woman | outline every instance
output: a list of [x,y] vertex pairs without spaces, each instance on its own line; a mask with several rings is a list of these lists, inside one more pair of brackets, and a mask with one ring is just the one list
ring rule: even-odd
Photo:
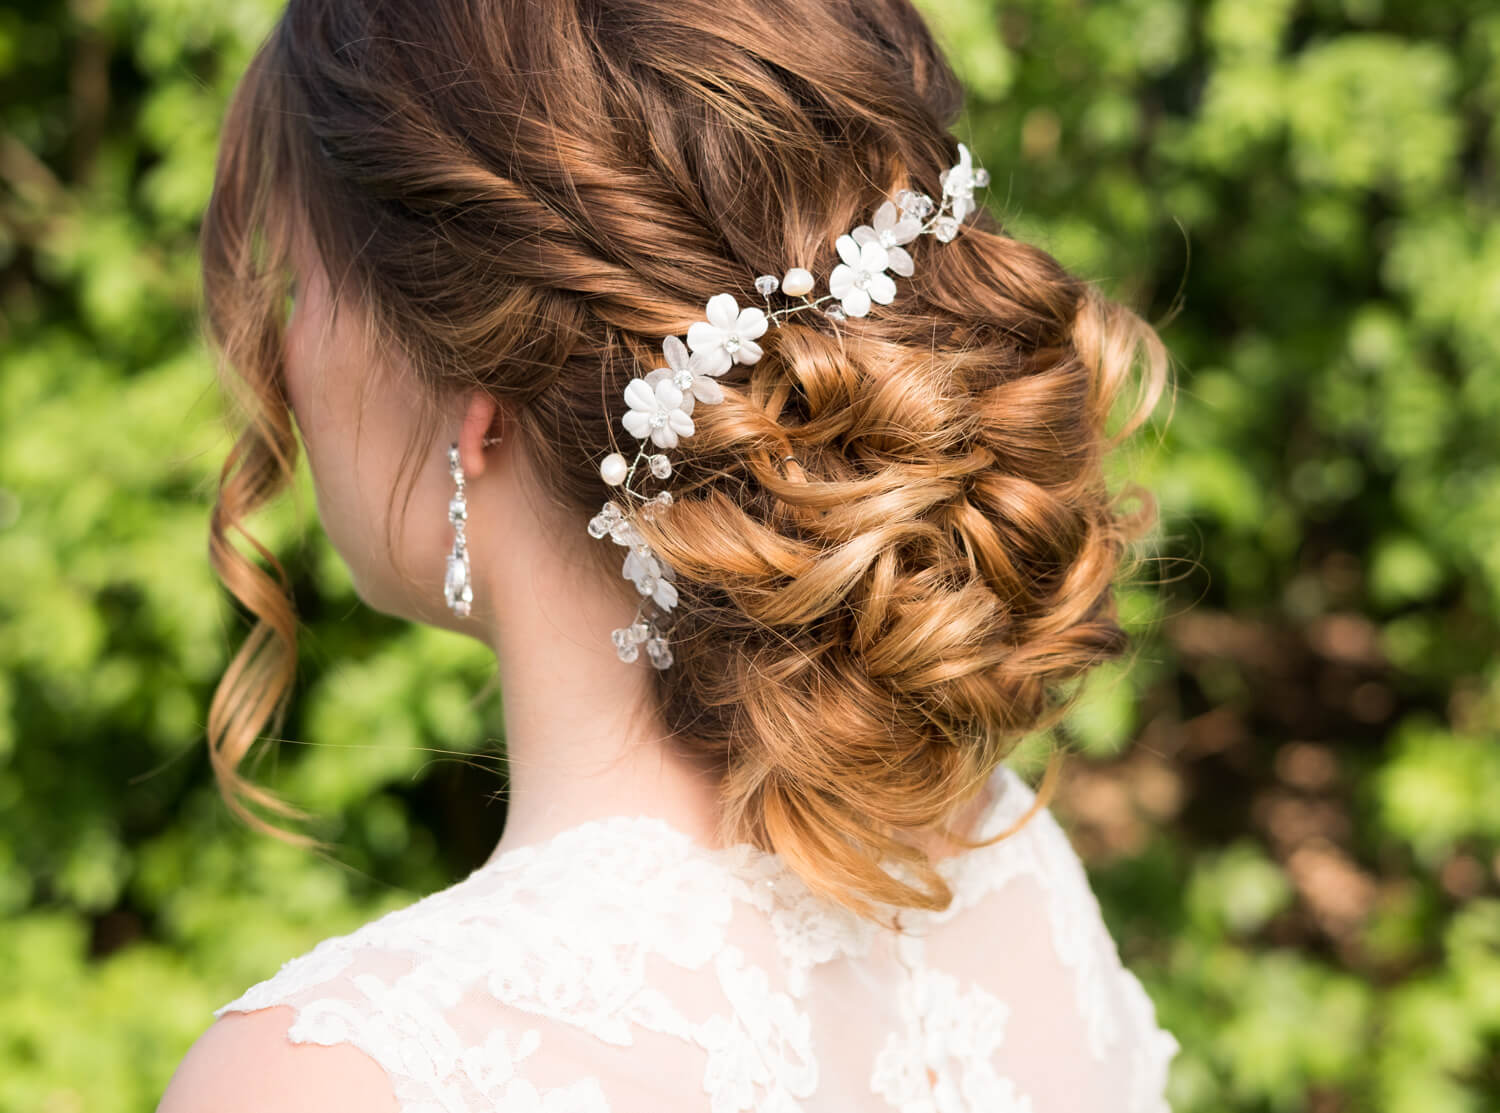
[[[988,176],[946,132],[962,104],[958,82],[907,0],[383,0],[293,0],[245,75],[230,110],[203,238],[207,316],[248,419],[224,471],[211,528],[215,569],[261,620],[217,692],[208,733],[221,786],[243,817],[280,803],[235,771],[291,686],[296,621],[280,588],[227,541],[230,530],[285,485],[305,444],[324,526],[371,607],[483,639],[497,655],[509,768],[507,824],[491,859],[462,882],[312,950],[228,1005],[178,1068],[163,1111],[710,1110],[1159,1111],[1174,1040],[1117,954],[1077,857],[1040,796],[1001,762],[1020,738],[1058,717],[1066,682],[1125,649],[1110,590],[1124,549],[1151,513],[1124,514],[1103,481],[1103,453],[1145,418],[1163,390],[1168,357],[1150,327],[999,227],[973,197]],[[1128,420],[1111,438],[1104,425],[1117,402]]]

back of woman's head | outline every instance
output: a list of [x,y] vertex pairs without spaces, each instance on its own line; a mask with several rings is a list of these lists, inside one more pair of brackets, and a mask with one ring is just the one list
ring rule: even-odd
[[[714,293],[752,289],[754,276],[800,266],[825,276],[835,261],[834,241],[902,187],[927,191],[957,158],[948,129],[961,108],[961,88],[909,0],[381,0],[293,0],[236,90],[202,239],[208,320],[240,384],[249,420],[225,467],[212,526],[214,567],[261,621],[216,692],[209,733],[216,770],[231,802],[280,803],[235,770],[269,717],[279,721],[294,671],[295,624],[284,592],[228,543],[228,532],[287,483],[297,454],[278,370],[287,259],[300,228],[393,365],[407,368],[431,404],[482,388],[515,415],[511,431],[605,575],[619,579],[619,550],[582,530],[608,494],[598,466],[616,448],[624,385],[660,362],[663,338],[685,333]],[[1153,330],[1038,249],[1008,237],[983,207],[950,244],[914,243],[915,274],[900,281],[896,301],[839,324],[816,312],[794,315],[762,337],[763,358],[723,374],[724,401],[697,409],[691,446],[674,460],[672,508],[639,526],[676,575],[672,668],[651,671],[665,726],[722,772],[723,836],[779,853],[815,887],[864,911],[867,901],[942,908],[950,892],[901,832],[941,830],[1021,738],[1057,718],[1073,679],[1126,649],[1111,590],[1128,543],[1151,522],[1149,496],[1129,515],[1105,484],[1104,453],[1145,419],[1164,387],[1168,358]],[[887,855],[916,870],[912,886],[879,866]]]

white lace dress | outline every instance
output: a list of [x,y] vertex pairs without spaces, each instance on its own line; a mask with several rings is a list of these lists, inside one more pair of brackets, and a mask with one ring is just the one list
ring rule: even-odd
[[[712,850],[658,818],[619,816],[585,822],[538,844],[502,853],[456,884],[316,947],[214,1014],[290,1004],[296,1016],[286,1035],[293,1043],[352,1044],[385,1070],[401,1113],[687,1113],[896,1111],[914,1113],[1165,1113],[1165,1076],[1179,1043],[1157,1024],[1153,1003],[1120,959],[1079,860],[1049,809],[999,843],[940,861],[956,900],[940,914],[902,910],[900,935],[815,897],[776,855],[745,846]],[[981,834],[989,836],[1007,828],[1035,799],[1029,784],[1004,765],[997,770]]]

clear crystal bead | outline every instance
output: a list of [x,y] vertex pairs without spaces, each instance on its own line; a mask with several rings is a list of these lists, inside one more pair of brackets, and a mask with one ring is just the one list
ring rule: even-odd
[[691,370],[685,368],[675,371],[672,380],[677,388],[685,394],[690,390],[694,376]]
[[984,187],[989,185],[991,179],[988,170],[982,167],[974,170],[973,175],[974,184],[979,187]]
[[639,593],[643,595],[650,595],[655,591],[657,583],[657,577],[648,573],[640,576],[634,582]]
[[644,622],[635,622],[628,628],[631,641],[638,644],[646,641],[651,635],[650,626]]
[[740,337],[736,334],[730,334],[725,339],[723,343],[724,348],[732,355],[737,352],[741,344]]
[[609,531],[612,540],[621,545],[632,545],[636,539],[634,524],[625,518],[611,523]]
[[464,561],[459,557],[450,553],[447,559],[447,564],[444,587],[446,600],[451,609],[461,617],[466,617],[469,613],[472,596],[472,591]]
[[596,539],[602,539],[610,530],[610,521],[600,514],[590,519],[587,529],[590,536]]
[[654,454],[649,459],[649,464],[652,475],[657,478],[667,478],[671,473],[671,462],[665,454]]
[[933,233],[941,242],[949,242],[956,236],[959,230],[959,222],[950,215],[945,215],[938,218],[933,227]]
[[650,638],[645,644],[648,658],[653,666],[659,669],[669,668],[673,661],[673,656],[666,639],[659,635]]
[[777,276],[773,275],[761,275],[755,279],[755,285],[757,289],[764,297],[768,297],[779,290],[780,282]]
[[846,315],[841,308],[834,306],[824,310],[825,314],[830,318],[836,321],[841,321],[846,320]]
[[456,524],[460,522],[466,521],[467,517],[466,501],[456,496],[450,499],[448,514],[451,523]]
[[672,493],[668,490],[662,490],[655,496],[654,501],[661,506],[669,506],[673,504],[674,500]]
[[658,410],[650,416],[649,422],[652,428],[657,429],[664,427],[667,423],[668,417],[665,411]]
[[928,195],[906,190],[898,195],[898,199],[904,197],[904,200],[898,200],[898,204],[905,215],[921,220],[925,219],[933,211],[934,202]]
[[616,649],[618,658],[622,661],[627,663],[635,661],[639,654],[639,647],[630,637],[628,628],[618,628],[612,631],[611,638]]

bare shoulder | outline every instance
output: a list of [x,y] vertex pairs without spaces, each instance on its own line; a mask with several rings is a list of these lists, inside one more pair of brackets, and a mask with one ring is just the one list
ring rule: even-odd
[[227,1012],[198,1038],[177,1068],[157,1108],[157,1113],[395,1113],[399,1111],[388,1076],[376,1062],[352,1045],[293,1044],[285,1035],[295,1015],[291,1006],[279,1005],[248,1012]]

